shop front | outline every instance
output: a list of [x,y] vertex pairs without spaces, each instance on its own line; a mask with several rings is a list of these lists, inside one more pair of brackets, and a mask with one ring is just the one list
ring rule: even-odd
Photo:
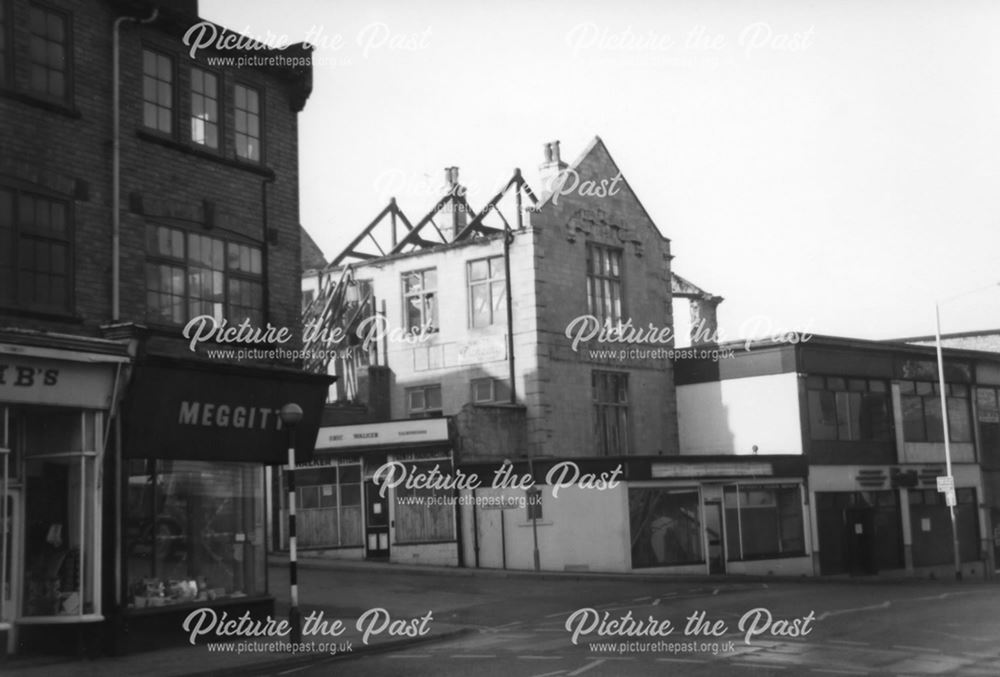
[[[292,436],[298,457],[309,463],[330,378],[287,370],[213,365],[149,359],[137,366],[125,408],[125,440],[121,472],[119,529],[121,536],[118,558],[122,575],[113,582],[120,614],[120,633],[126,649],[142,648],[147,640],[161,644],[182,636],[181,619],[194,608],[208,606],[223,608],[238,616],[248,609],[255,617],[273,613],[273,598],[269,595],[266,560],[267,529],[264,468],[285,463]],[[292,431],[284,426],[278,411],[287,403],[297,403],[305,414]]]
[[79,642],[105,620],[101,573],[104,536],[101,519],[104,457],[110,452],[108,423],[114,412],[128,360],[124,346],[113,341],[59,339],[60,349],[51,335],[43,346],[0,342],[0,636],[7,654],[37,648],[50,651],[69,640]]
[[[297,543],[304,556],[324,556],[342,559],[364,559],[413,562],[457,566],[455,489],[409,481],[415,478],[452,477],[454,462],[448,419],[436,418],[320,428],[313,461],[296,465],[296,513]],[[274,476],[272,496],[281,497],[272,514],[278,548],[287,548],[287,505],[284,473]]]
[[[901,575],[952,576],[954,569],[953,539],[950,511],[943,494],[936,490],[936,479],[946,473],[944,463],[873,465],[810,466],[809,483],[814,507],[815,535],[814,551],[819,572],[823,575]],[[955,522],[959,533],[960,556],[965,576],[980,577],[986,574],[987,563],[986,516],[983,503],[983,488],[979,467],[970,463],[955,463],[953,468],[956,490]]]

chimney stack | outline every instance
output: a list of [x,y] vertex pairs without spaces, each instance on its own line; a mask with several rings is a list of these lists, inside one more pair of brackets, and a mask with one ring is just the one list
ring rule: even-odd
[[465,188],[459,184],[459,167],[445,167],[445,180],[447,193],[449,198],[442,206],[437,215],[435,221],[446,242],[452,242],[457,234],[467,225],[468,217],[464,204],[459,202],[458,198],[465,198]]
[[557,140],[544,144],[544,150],[545,162],[539,166],[540,172],[542,199],[559,189],[565,178],[565,171],[569,166],[561,160],[560,142]]
[[689,299],[691,330],[691,345],[715,344],[719,343],[718,330],[717,307],[724,299],[719,296],[707,294],[699,298],[693,298]]

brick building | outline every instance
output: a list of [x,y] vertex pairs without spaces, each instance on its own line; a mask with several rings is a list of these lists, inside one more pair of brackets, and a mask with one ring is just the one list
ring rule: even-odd
[[311,91],[311,69],[303,46],[252,54],[273,59],[265,66],[238,67],[211,59],[244,55],[239,51],[191,50],[184,38],[189,29],[221,32],[226,29],[199,20],[196,2],[160,3],[126,0],[5,0],[0,3],[0,303],[0,626],[8,650],[116,650],[169,641],[165,629],[178,635],[180,618],[195,606],[216,605],[232,612],[273,607],[266,585],[263,467],[284,461],[289,437],[277,414],[283,403],[299,402],[306,416],[295,432],[303,454],[311,449],[328,380],[303,373],[293,354],[275,352],[258,359],[208,355],[211,341],[191,347],[182,334],[189,321],[288,327],[289,340],[241,347],[298,349],[301,339],[298,322],[300,231],[298,223],[297,118]]

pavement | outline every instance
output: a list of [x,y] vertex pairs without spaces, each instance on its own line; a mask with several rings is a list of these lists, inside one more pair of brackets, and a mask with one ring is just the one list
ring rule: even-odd
[[[993,610],[1000,604],[1000,587],[992,583],[963,583],[876,578],[862,579],[633,575],[481,570],[303,558],[298,565],[303,617],[315,619],[294,653],[273,650],[268,639],[189,645],[97,660],[15,657],[0,663],[0,675],[52,676],[129,675],[173,677],[200,675],[348,674],[353,675],[481,675],[586,675],[653,674],[667,670],[675,674],[804,674],[815,670],[844,674],[1000,674],[1000,625]],[[808,638],[762,637],[736,651],[688,654],[640,654],[624,648],[611,655],[571,642],[564,625],[569,614],[584,606],[614,613],[634,612],[636,618],[666,614],[678,622],[698,608],[729,622],[730,632],[711,641],[739,641],[735,627],[740,614],[761,604],[790,618],[815,610],[817,632]],[[269,587],[276,596],[276,617],[287,617],[287,562],[279,556],[270,560]],[[315,631],[321,613],[324,621],[342,620],[343,632],[334,637]],[[895,662],[902,667],[897,673],[880,669]],[[371,631],[366,638],[358,627],[358,618]]]

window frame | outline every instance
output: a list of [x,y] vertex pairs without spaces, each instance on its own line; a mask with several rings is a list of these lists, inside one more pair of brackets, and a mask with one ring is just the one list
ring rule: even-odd
[[[141,49],[142,53],[140,97],[143,105],[140,110],[140,126],[147,132],[173,139],[178,138],[178,130],[180,126],[178,120],[180,108],[179,101],[179,66],[175,55],[153,46],[143,44]],[[146,106],[152,103],[158,110],[163,107],[158,101],[154,102],[145,99],[145,86],[146,78],[150,77],[145,70],[145,55],[146,51],[157,57],[162,57],[167,59],[170,65],[171,82],[170,80],[171,104],[168,110],[171,129],[167,132],[159,128],[159,115],[157,115],[157,126],[153,127],[146,124],[145,116]],[[156,82],[163,82],[157,77]]]
[[[223,250],[222,285],[223,304],[222,311],[223,318],[232,321],[236,319],[227,316],[233,307],[230,291],[230,281],[235,280],[256,282],[261,288],[260,323],[262,327],[267,320],[266,288],[264,286],[264,256],[263,247],[243,240],[226,238],[186,229],[157,220],[149,220],[145,222],[146,231],[145,274],[144,281],[146,321],[153,325],[173,327],[183,326],[195,316],[191,312],[191,302],[199,300],[191,296],[191,274],[192,262],[190,252],[190,238],[194,236],[207,238],[221,242]],[[153,314],[154,307],[150,302],[149,293],[163,294],[162,290],[152,290],[149,286],[149,274],[150,266],[169,266],[183,269],[184,288],[182,296],[183,302],[183,319],[179,322],[165,321],[162,315]],[[150,229],[156,230],[161,228],[181,233],[183,244],[183,257],[179,258],[157,252],[152,252],[149,247]],[[231,245],[246,246],[256,250],[260,253],[261,271],[258,275],[230,268],[228,260],[228,250]],[[255,322],[254,318],[250,318],[252,326]]]
[[[890,442],[894,439],[894,426],[893,409],[890,382],[886,379],[856,376],[821,374],[807,374],[806,379],[806,406],[809,425],[809,439],[815,442]],[[833,396],[834,429],[832,437],[820,436],[813,420],[813,393],[827,393]],[[863,421],[865,410],[864,405],[866,396],[879,396],[884,404],[885,421],[884,436],[874,434],[868,437],[863,436],[864,428]],[[849,396],[853,393],[859,393],[857,429],[855,436],[851,436],[853,419]],[[819,387],[810,382],[822,378],[823,386]],[[863,382],[864,389],[851,387],[859,381]],[[843,381],[843,387],[838,387],[831,383],[837,380]],[[872,383],[879,383],[883,389],[879,390],[873,388]],[[846,408],[847,420],[842,422],[841,416]],[[846,425],[847,435],[842,437],[842,430]],[[848,395],[847,400],[840,395]]]
[[[503,402],[509,399],[510,388],[505,379],[486,376],[470,380],[470,401],[474,404],[483,404]],[[490,388],[490,395],[489,399],[477,399],[476,394],[477,384],[482,384],[488,381]],[[501,397],[504,387],[509,397]]]
[[[922,443],[943,444],[943,424],[940,432],[942,439],[935,439],[929,433],[931,428],[928,424],[928,405],[930,405],[932,417],[936,410],[938,416],[935,422],[942,421],[940,385],[939,381],[929,381],[918,379],[902,379],[897,382],[900,387],[900,406],[903,423],[903,441],[909,443]],[[975,421],[972,415],[974,384],[945,382],[947,391],[945,399],[948,410],[948,430],[951,443],[973,443],[975,439]],[[920,400],[920,422],[922,430],[919,439],[909,437],[909,426],[913,421],[908,419],[906,400]],[[956,429],[952,406],[954,402],[965,403],[964,414],[966,418],[967,438],[956,438]],[[930,393],[920,393],[919,383],[930,385]],[[958,389],[964,390],[964,395],[952,393]],[[908,392],[902,391],[905,386]]]
[[[438,285],[439,280],[435,279],[434,289],[427,289],[425,274],[430,271],[434,272],[437,279],[437,266],[432,266],[420,269],[405,271],[400,274],[400,289],[402,297],[402,320],[401,324],[406,334],[426,334],[435,333],[440,330],[440,310],[439,306],[440,300]],[[419,296],[421,300],[421,325],[419,329],[410,326],[408,320],[408,300]],[[406,290],[406,278],[411,275],[420,275],[421,286],[420,290],[415,292]],[[426,320],[426,299],[428,295],[433,295],[434,301],[432,322],[428,324]]]
[[[440,383],[430,383],[422,385],[407,387],[404,391],[406,402],[407,417],[411,419],[428,418],[439,418],[443,417],[444,406],[443,397],[443,391]],[[437,390],[441,403],[440,407],[435,408],[431,408],[426,405],[428,397],[428,392]],[[424,399],[424,406],[420,408],[413,408],[411,396],[417,392],[421,393]]]
[[[11,207],[10,251],[11,296],[7,297],[0,295],[0,307],[33,311],[62,315],[71,315],[75,310],[75,222],[74,201],[65,196],[57,195],[50,192],[23,188],[9,184],[0,184],[0,191],[8,191],[12,194]],[[66,249],[65,274],[65,305],[60,307],[35,301],[22,301],[20,284],[21,258],[18,254],[23,238],[35,241],[50,242],[65,245]],[[26,234],[20,219],[21,201],[26,194],[33,200],[41,200],[62,205],[65,213],[65,238],[54,237],[50,234]]]
[[11,0],[0,0],[0,37],[3,41],[3,45],[0,49],[0,55],[3,59],[3,63],[0,67],[0,89],[10,89],[14,88],[15,58],[12,4]]
[[[586,244],[585,264],[586,268],[586,280],[587,310],[588,314],[596,318],[602,327],[610,322],[612,327],[618,326],[627,316],[627,310],[625,300],[624,249],[589,241]],[[595,255],[601,255],[601,261],[607,256],[615,256],[617,260],[618,272],[617,276],[593,272],[593,263]],[[611,296],[608,300],[610,307],[610,315],[604,307],[604,297],[597,294],[598,288],[603,289],[605,283],[612,285],[609,289]],[[619,307],[616,314],[613,308],[616,300]],[[600,309],[597,302],[600,297]]]
[[[233,114],[233,152],[237,161],[255,165],[264,165],[266,159],[265,148],[265,121],[264,117],[265,97],[264,89],[240,80],[235,80],[233,84],[232,108]],[[239,148],[238,135],[243,134],[251,138],[248,134],[239,131],[239,127],[236,118],[238,112],[251,113],[248,109],[241,109],[237,104],[237,91],[240,87],[257,95],[258,109],[256,113],[258,125],[258,135],[257,140],[259,151],[256,159],[240,155]]]
[[[627,455],[631,452],[632,434],[631,400],[629,396],[629,373],[609,370],[592,370],[591,377],[592,410],[594,418],[595,453],[601,457]],[[623,388],[625,395],[624,401],[605,401],[598,399],[602,384],[607,392],[611,379],[622,379],[624,383],[615,383],[614,392],[619,394]],[[619,435],[614,449],[608,444],[610,440],[606,417],[615,411],[615,420],[618,425]],[[624,422],[618,417],[624,412]],[[599,383],[599,379],[606,379],[604,384]]]
[[[187,127],[189,141],[193,146],[204,151],[221,155],[224,151],[225,127],[225,107],[224,103],[225,81],[223,73],[200,65],[191,65],[188,70],[187,105],[189,123]],[[192,125],[195,119],[193,108],[195,96],[207,97],[204,93],[195,93],[193,76],[196,70],[203,74],[215,78],[216,84],[216,96],[214,100],[216,105],[216,146],[211,146],[206,143],[202,143],[195,140]]]
[[[499,324],[498,313],[503,314],[503,321],[506,321],[506,273],[503,255],[494,255],[470,260],[466,262],[466,270],[468,309],[468,328],[473,329],[481,329],[494,326]],[[485,287],[487,291],[489,300],[489,320],[484,324],[477,324],[474,303],[474,294],[472,290],[476,287]],[[487,266],[487,277],[480,280],[472,280],[472,265],[481,262],[485,262]],[[493,287],[496,283],[502,285],[501,306],[495,310],[493,306]],[[494,261],[499,261],[499,276],[492,276],[490,272]]]
[[[32,97],[71,107],[74,100],[74,73],[75,67],[72,13],[44,2],[33,0],[28,5],[28,47],[27,60],[29,68],[25,89]],[[64,85],[64,95],[60,97],[37,91],[32,86],[32,79],[30,71],[35,62],[31,55],[31,44],[36,35],[30,29],[30,11],[36,8],[48,14],[60,16],[64,22],[65,40],[62,44],[65,56]],[[16,73],[11,62],[10,67],[12,76]],[[13,11],[7,13],[13,20]],[[11,5],[7,5],[7,9],[11,9]],[[16,31],[12,31],[16,37]],[[11,19],[12,28],[14,23]]]
[[[725,553],[727,561],[748,561],[806,556],[807,552],[805,529],[808,513],[803,510],[804,487],[800,484],[775,483],[777,484],[741,483],[726,484],[723,489],[723,512]],[[776,521],[776,551],[746,554],[745,532],[743,525],[745,518],[744,511],[758,509],[753,506],[743,505],[743,494],[753,491],[761,491],[770,492],[775,505],[762,506],[773,510]],[[784,551],[782,547],[785,540],[782,530],[781,504],[776,492],[794,490],[797,496],[792,505],[798,508],[797,514],[798,528],[797,540],[801,543],[801,547]],[[731,494],[735,494],[735,507],[730,507],[726,498]],[[735,511],[734,523],[730,524],[729,510]],[[734,539],[739,551],[734,553],[730,546]],[[737,530],[734,535],[730,530],[733,526]]]

